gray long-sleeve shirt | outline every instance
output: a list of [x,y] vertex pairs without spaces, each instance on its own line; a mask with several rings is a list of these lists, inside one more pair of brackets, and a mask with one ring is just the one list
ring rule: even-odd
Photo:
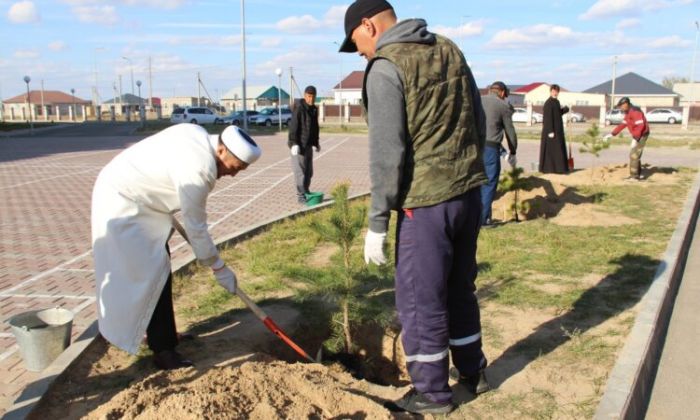
[[[408,132],[404,88],[398,69],[394,64],[387,60],[376,60],[367,76],[366,87],[369,110],[368,120],[369,130],[369,152],[371,188],[371,201],[369,215],[369,229],[378,233],[387,232],[391,209],[399,210],[401,205],[400,201],[401,185],[403,178],[404,161],[408,148],[412,146]],[[426,22],[421,19],[408,19],[400,22],[383,34],[377,42],[377,49],[389,44],[401,42],[433,44],[435,35],[427,31]],[[472,99],[478,131],[482,140],[486,129],[479,91],[472,77],[471,82]]]
[[482,103],[486,118],[486,142],[500,145],[504,135],[504,131],[507,138],[510,154],[515,155],[517,150],[517,136],[512,119],[513,109],[506,101],[500,98],[495,93],[490,93],[482,98]]

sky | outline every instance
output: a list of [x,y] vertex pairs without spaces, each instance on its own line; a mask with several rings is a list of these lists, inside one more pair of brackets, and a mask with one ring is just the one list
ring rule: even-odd
[[[22,77],[29,75],[31,89],[60,90],[91,100],[96,89],[102,101],[113,98],[121,76],[122,93],[132,93],[131,78],[142,81],[141,95],[159,97],[198,96],[198,75],[210,97],[215,100],[242,83],[241,0],[0,0],[0,99],[21,94],[27,89]],[[463,51],[480,87],[499,79],[511,85],[539,82],[556,83],[569,90],[583,90],[612,79],[613,57],[618,56],[617,75],[633,71],[660,84],[664,77],[690,77],[698,31],[695,24],[700,18],[700,0],[532,0],[526,1],[392,0],[398,19],[425,18],[430,30],[450,37]],[[282,69],[282,89],[290,90],[290,67],[299,89],[313,83],[321,96],[328,96],[342,75],[365,68],[366,61],[356,54],[338,54],[337,50],[344,37],[343,16],[350,1],[296,0],[245,0],[247,86],[278,85],[277,69]]]

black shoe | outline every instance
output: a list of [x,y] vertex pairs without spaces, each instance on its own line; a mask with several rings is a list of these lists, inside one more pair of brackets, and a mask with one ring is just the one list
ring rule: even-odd
[[486,392],[491,389],[485,375],[485,370],[481,369],[477,372],[473,374],[465,376],[461,375],[455,367],[451,367],[449,373],[450,377],[466,387],[468,391],[475,395],[478,395]]
[[451,402],[439,403],[434,402],[425,397],[425,396],[412,388],[410,391],[397,401],[385,403],[384,407],[391,411],[395,412],[400,411],[423,415],[424,414],[447,414],[453,411],[455,407]]
[[486,221],[482,223],[481,228],[484,229],[491,229],[496,227],[496,224],[491,220],[493,219],[487,219]]
[[165,350],[154,355],[153,358],[155,364],[159,369],[166,370],[170,370],[184,368],[193,366],[193,362],[185,358],[174,350]]
[[298,203],[301,204],[306,204],[307,202],[306,198],[304,197],[299,196],[297,199]]
[[194,334],[188,333],[177,333],[178,343],[189,341],[194,341],[196,338]]

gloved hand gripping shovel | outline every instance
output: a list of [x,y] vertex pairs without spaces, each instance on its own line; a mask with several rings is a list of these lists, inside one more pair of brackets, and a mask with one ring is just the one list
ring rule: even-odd
[[[310,356],[288,336],[284,332],[265,312],[242,291],[240,287],[236,287],[236,294],[244,303],[262,322],[268,329],[282,340],[298,354],[305,359],[311,362],[320,362],[321,356],[321,351],[320,349],[316,359],[314,359]],[[174,227],[187,242],[190,243],[186,233],[181,224],[173,217],[172,222]]]

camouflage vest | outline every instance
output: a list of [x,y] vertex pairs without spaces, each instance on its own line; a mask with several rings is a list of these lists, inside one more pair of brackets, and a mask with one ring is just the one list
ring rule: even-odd
[[469,81],[470,70],[458,48],[446,38],[438,36],[435,45],[411,43],[390,44],[381,48],[367,66],[363,91],[363,102],[367,116],[371,118],[366,89],[367,76],[374,62],[379,59],[387,59],[397,66],[403,84],[410,146],[404,164],[400,203],[402,208],[426,207],[446,201],[486,182],[482,155],[483,141],[479,136],[472,106],[472,91]]

